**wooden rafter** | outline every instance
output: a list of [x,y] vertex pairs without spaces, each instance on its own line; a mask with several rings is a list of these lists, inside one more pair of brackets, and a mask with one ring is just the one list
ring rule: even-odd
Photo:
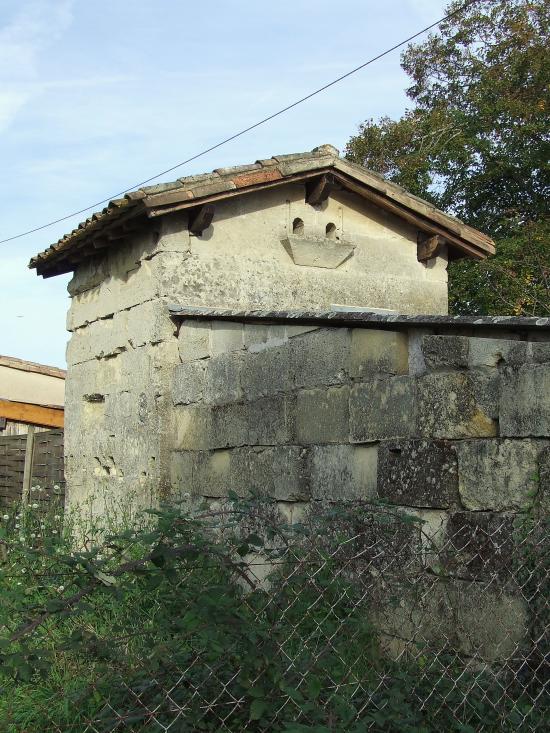
[[49,407],[0,399],[0,416],[10,420],[24,423],[46,427],[64,427],[64,408]]

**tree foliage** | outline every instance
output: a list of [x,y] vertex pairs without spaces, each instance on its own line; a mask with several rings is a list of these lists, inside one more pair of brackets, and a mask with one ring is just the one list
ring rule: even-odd
[[[548,281],[550,269],[547,210],[550,182],[548,162],[550,155],[548,91],[550,87],[550,63],[548,59],[550,8],[549,0],[478,0],[445,22],[422,43],[410,45],[402,57],[402,66],[412,81],[407,93],[414,106],[400,119],[366,120],[346,146],[347,157],[375,170],[496,238],[498,255],[486,263],[459,262],[451,266],[451,306],[455,313],[514,313],[520,315],[550,312]],[[446,12],[458,11],[464,1],[451,2]]]

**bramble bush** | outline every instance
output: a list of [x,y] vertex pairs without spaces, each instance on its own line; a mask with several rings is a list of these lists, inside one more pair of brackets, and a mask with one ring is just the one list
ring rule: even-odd
[[91,515],[84,510],[63,518],[57,507],[34,504],[3,515],[1,531],[2,563],[0,577],[0,729],[9,733],[57,731],[276,731],[283,733],[361,733],[368,730],[406,732],[533,730],[543,723],[543,711],[520,697],[510,702],[491,676],[474,675],[452,655],[391,662],[370,620],[363,587],[329,549],[327,538],[346,544],[361,513],[371,512],[370,507],[332,508],[301,524],[284,524],[271,501],[252,497],[246,501],[233,496],[223,505],[198,507],[189,500],[122,517]]

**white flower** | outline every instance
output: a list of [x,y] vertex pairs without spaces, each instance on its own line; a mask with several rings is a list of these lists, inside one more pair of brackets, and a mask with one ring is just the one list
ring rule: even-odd
[[15,526],[16,529],[20,528],[20,524],[18,523],[16,523]]
[[60,486],[56,484],[53,487],[54,490],[59,490],[60,488]]
[[54,521],[55,520],[57,521],[61,519],[60,515],[55,515],[54,517]]
[[63,585],[60,585],[57,589],[58,592],[61,593],[63,592],[65,588],[64,587]]
[[35,533],[31,533],[30,536],[31,538],[35,538],[36,536],[36,534]]
[[40,506],[36,503],[33,503],[31,506],[31,508],[36,509]]
[[8,514],[4,514],[3,517],[4,520],[8,520],[9,519],[9,515]]

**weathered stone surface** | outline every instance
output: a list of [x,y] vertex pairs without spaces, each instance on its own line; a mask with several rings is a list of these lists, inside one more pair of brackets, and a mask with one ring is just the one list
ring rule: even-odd
[[458,504],[458,475],[456,454],[451,444],[444,441],[411,440],[383,441],[379,448],[378,493],[380,498],[390,503],[403,506],[438,508],[447,508]]
[[246,349],[251,352],[259,352],[285,343],[288,337],[287,332],[287,327],[274,325],[260,324],[244,324],[243,329],[243,342]]
[[543,449],[539,457],[539,470],[538,474],[539,488],[539,492],[537,498],[537,503],[542,514],[550,515],[550,447]]
[[344,383],[348,379],[351,342],[350,331],[346,329],[331,330],[323,329],[306,334],[298,339],[291,339],[289,343],[293,353],[292,360],[295,369],[294,382],[296,388],[311,388],[325,385],[327,386]]
[[550,435],[550,364],[527,364],[516,370],[509,369],[502,377],[500,404],[500,431],[502,436],[521,436],[544,437]]
[[399,375],[408,374],[409,369],[408,358],[408,336],[406,332],[399,332],[363,329],[353,329],[351,333],[351,359],[350,372],[352,377],[358,380],[379,373],[386,373]]
[[476,511],[483,510],[492,510],[496,511],[528,508],[532,505],[538,490],[537,473],[538,459],[544,446],[540,441],[528,440],[491,439],[493,440],[466,440],[456,444],[456,448],[458,455],[460,500],[465,508]]
[[206,364],[204,360],[200,360],[179,364],[174,370],[173,386],[172,389],[173,401],[175,405],[185,405],[200,402],[203,398],[206,382]]
[[536,363],[550,363],[550,343],[546,342],[531,342],[529,345],[529,356],[532,361]]
[[284,444],[292,442],[295,429],[295,413],[293,399],[286,397],[280,396],[260,399],[253,402],[211,407],[211,417],[210,434],[205,448],[216,448],[245,445],[255,446]]
[[282,501],[302,501],[310,499],[308,458],[306,449],[296,446],[278,446],[276,447],[247,447],[213,451],[189,451],[173,453],[171,461],[171,477],[173,490],[178,494],[186,492],[205,497],[226,497],[231,490],[240,496],[246,496],[254,491]]
[[422,351],[426,366],[430,369],[466,368],[468,366],[469,348],[469,341],[467,337],[461,336],[427,335],[422,340]]
[[484,410],[476,396],[479,384],[471,374],[456,372],[429,373],[417,380],[418,399],[418,430],[420,435],[428,438],[449,438],[492,437],[497,434],[497,423]]
[[373,378],[367,382],[359,383],[352,387],[350,398],[350,423],[351,441],[356,443],[374,441],[387,438],[408,437],[414,435],[416,420],[416,405],[415,380],[408,377],[385,377]]
[[244,346],[243,324],[239,323],[218,321],[213,321],[211,327],[211,352],[213,356],[229,352],[242,350]]
[[450,515],[447,525],[447,534],[444,549],[440,557],[446,572],[480,581],[497,573],[502,578],[509,578],[513,567],[514,558],[520,562],[519,550],[514,546],[514,515],[489,512],[470,512],[462,511]]
[[239,354],[223,353],[218,356],[213,357],[205,362],[205,383],[203,396],[205,404],[219,405],[238,401],[243,398],[243,391],[241,384],[242,361]]
[[349,437],[349,398],[350,390],[348,386],[317,389],[299,391],[296,400],[296,441],[302,444],[347,442]]
[[518,365],[522,363],[526,360],[527,356],[528,343],[524,341],[500,339],[474,338],[469,338],[469,357],[468,362],[470,367],[495,367],[502,363],[510,365]]
[[187,319],[182,321],[178,336],[178,343],[180,359],[182,362],[191,361],[198,359],[205,359],[211,355],[210,342],[210,334],[211,326],[210,322]]
[[294,352],[287,343],[255,353],[247,353],[243,359],[240,379],[245,399],[253,400],[261,397],[290,392],[294,385],[294,373],[293,364]]
[[377,457],[377,446],[326,445],[324,446],[311,446],[310,454],[311,495],[313,499],[333,501],[344,500],[370,500],[376,497]]
[[451,654],[452,650],[491,662],[508,659],[527,638],[529,620],[525,602],[521,598],[494,589],[486,583],[473,583],[450,580],[444,584],[435,580],[425,582],[421,585],[416,579],[414,583],[394,583],[381,589],[378,597],[371,601],[373,622],[384,633],[393,638],[413,641],[419,653],[424,647],[429,654],[439,649]]

